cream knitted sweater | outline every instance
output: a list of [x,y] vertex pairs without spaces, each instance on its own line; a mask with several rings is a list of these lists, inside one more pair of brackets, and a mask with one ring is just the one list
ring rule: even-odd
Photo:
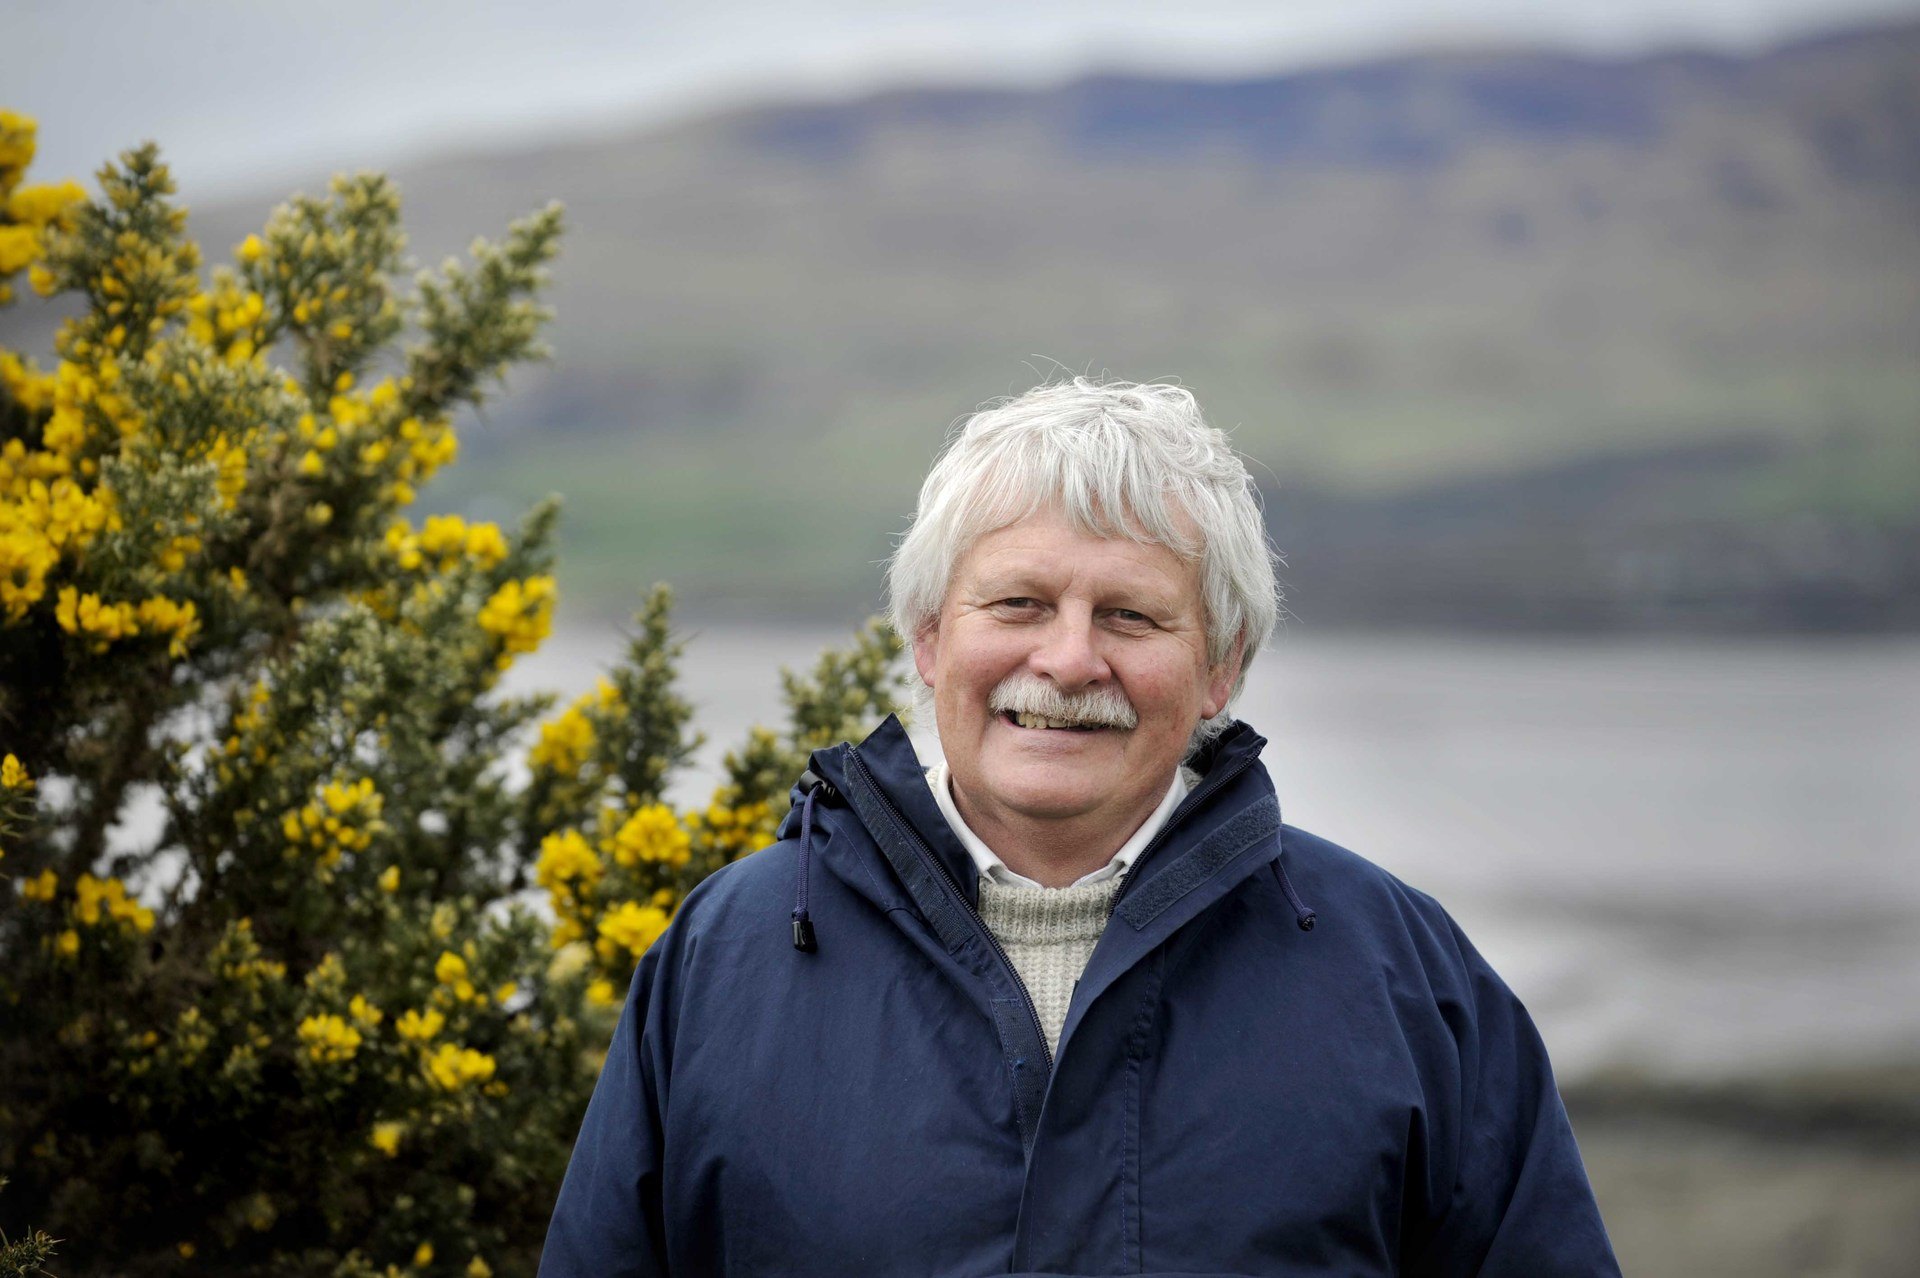
[[1097,882],[1058,888],[1007,885],[983,874],[979,880],[979,911],[985,924],[1004,948],[1038,1010],[1049,1051],[1055,1051],[1073,991],[1107,923],[1113,901],[1126,876],[1119,874]]

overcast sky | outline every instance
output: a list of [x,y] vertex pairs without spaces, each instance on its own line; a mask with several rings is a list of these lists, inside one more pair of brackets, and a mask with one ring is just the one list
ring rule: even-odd
[[384,167],[416,155],[572,131],[620,129],[745,100],[852,92],[921,80],[1035,84],[1100,66],[1234,75],[1440,44],[1501,41],[1615,54],[1683,43],[1738,51],[1842,23],[1920,13],[1920,0],[1082,0],[969,0],[940,4],[901,0],[336,0],[298,4],[261,0],[0,0],[0,105],[38,116],[42,130],[37,179],[88,175],[109,155],[148,136],[160,140],[190,203],[341,168]]

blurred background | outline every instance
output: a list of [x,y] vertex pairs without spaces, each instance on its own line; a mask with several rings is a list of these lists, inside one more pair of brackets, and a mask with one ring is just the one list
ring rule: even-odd
[[[562,625],[516,683],[579,692],[618,650],[620,620],[654,579],[678,590],[689,690],[711,742],[679,796],[705,794],[721,747],[775,713],[780,665],[800,666],[880,605],[880,565],[949,426],[983,402],[1071,372],[1183,381],[1254,463],[1284,568],[1290,618],[1252,677],[1239,713],[1265,733],[1284,812],[1439,896],[1528,1004],[1548,1040],[1625,1269],[1638,1274],[1907,1274],[1920,1250],[1920,214],[1920,4],[1811,0],[1350,0],[1337,4],[786,0],[329,3],[0,0],[0,103],[40,119],[39,180],[84,177],[127,145],[158,139],[209,254],[222,256],[294,189],[320,194],[331,172],[379,167],[399,179],[414,255],[425,266],[555,197],[569,209],[548,365],[516,379],[462,435],[464,458],[422,496],[427,507],[507,520],[546,492],[562,493]],[[27,304],[0,315],[0,346],[46,353],[60,308]]]

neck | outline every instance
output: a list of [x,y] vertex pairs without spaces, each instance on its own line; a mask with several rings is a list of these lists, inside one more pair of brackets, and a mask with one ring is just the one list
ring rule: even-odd
[[1173,781],[1170,775],[1156,788],[1127,805],[1105,807],[1071,817],[1036,819],[992,805],[974,803],[957,783],[950,788],[955,805],[969,829],[1001,859],[1009,869],[1047,887],[1063,887],[1106,865],[1160,805]]

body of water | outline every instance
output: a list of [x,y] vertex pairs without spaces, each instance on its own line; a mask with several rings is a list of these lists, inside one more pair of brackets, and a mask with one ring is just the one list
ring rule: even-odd
[[[1564,1077],[1622,1065],[1669,1076],[1704,1077],[1915,1058],[1920,1047],[1920,645],[1913,640],[1508,640],[1307,636],[1283,634],[1259,659],[1236,712],[1271,740],[1265,754],[1287,820],[1343,844],[1438,898],[1529,1005]],[[709,741],[672,791],[679,803],[701,802],[719,776],[719,757],[755,723],[778,723],[778,668],[804,668],[844,630],[690,629],[682,683]],[[510,687],[582,692],[622,650],[615,627],[565,628],[511,674]]]

